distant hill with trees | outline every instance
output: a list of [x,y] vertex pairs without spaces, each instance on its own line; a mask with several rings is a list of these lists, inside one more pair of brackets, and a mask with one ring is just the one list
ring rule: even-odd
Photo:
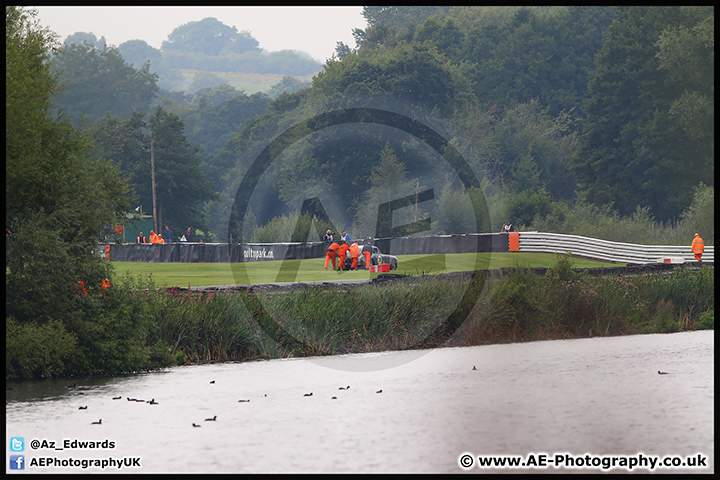
[[[584,220],[593,218],[597,226],[628,218],[647,231],[713,230],[712,217],[703,216],[714,197],[714,8],[698,6],[634,7],[577,6],[527,7],[364,7],[368,28],[354,31],[356,49],[338,42],[335,56],[321,66],[295,51],[264,53],[249,32],[240,32],[212,18],[179,26],[157,50],[137,39],[114,48],[90,34],[73,34],[50,60],[65,87],[54,103],[79,125],[81,115],[88,127],[118,126],[115,135],[137,135],[131,128],[118,128],[136,112],[148,120],[157,106],[180,121],[176,129],[196,150],[201,173],[212,189],[196,199],[195,218],[217,235],[238,222],[231,215],[234,193],[253,160],[247,156],[287,129],[323,112],[351,107],[397,108],[441,131],[459,151],[482,184],[492,223],[484,227],[497,232],[506,220],[521,228],[541,228],[578,235],[593,227]],[[432,202],[398,213],[398,222],[434,219],[427,233],[461,233],[469,229],[471,197],[452,170],[442,167],[432,151],[397,131],[389,135],[359,124],[349,135],[338,128],[318,131],[311,141],[293,145],[292,154],[280,156],[258,185],[264,189],[263,201],[252,205],[248,215],[259,228],[277,217],[289,218],[309,198],[325,196],[342,224],[364,236],[376,233],[368,211],[377,210],[384,178],[394,178],[395,196],[408,198],[432,191]],[[119,165],[137,161],[117,154],[112,143],[97,141]],[[260,93],[243,85],[240,76],[253,76],[255,84],[272,77]],[[605,232],[615,240],[630,241],[640,230],[629,233]],[[149,153],[146,141],[137,151],[146,163]],[[140,197],[148,195],[142,182],[135,182]],[[233,239],[245,238],[243,232],[234,230]],[[138,130],[147,136],[147,124]],[[165,204],[164,210],[182,207]]]
[[[147,62],[149,71],[158,75],[157,84],[160,88],[170,91],[182,91],[193,93],[202,87],[215,87],[226,83],[251,94],[262,90],[266,90],[286,77],[309,80],[309,76],[321,70],[321,65],[303,52],[288,50],[273,52],[265,52],[249,31],[241,31],[226,25],[214,18],[209,17],[201,20],[181,25],[174,29],[158,50],[140,39],[126,41],[111,48],[117,50],[128,65],[140,70]],[[77,32],[64,39],[65,48],[83,44],[101,51],[107,46],[103,36],[99,40],[92,32]]]

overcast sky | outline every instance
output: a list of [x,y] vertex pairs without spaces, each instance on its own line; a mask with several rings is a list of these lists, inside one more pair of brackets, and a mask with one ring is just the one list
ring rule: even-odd
[[229,27],[236,27],[238,31],[249,31],[258,42],[261,49],[270,52],[290,49],[303,51],[322,63],[334,53],[337,41],[341,41],[354,49],[355,44],[352,34],[354,28],[366,29],[366,23],[362,13],[362,7],[315,6],[311,7],[111,7],[44,7],[35,7],[41,25],[49,28],[60,36],[60,41],[77,32],[93,33],[98,39],[104,36],[107,43],[117,46],[128,40],[144,40],[151,46],[159,49],[162,43],[175,28],[186,23],[213,17]]

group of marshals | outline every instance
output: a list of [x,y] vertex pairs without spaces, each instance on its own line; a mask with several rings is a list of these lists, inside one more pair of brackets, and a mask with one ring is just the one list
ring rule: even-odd
[[371,264],[372,245],[368,240],[365,245],[361,246],[356,242],[349,244],[341,239],[339,242],[334,242],[330,244],[326,251],[325,264],[326,271],[331,261],[333,269],[346,270],[345,259],[349,250],[351,261],[350,270],[358,270],[358,259],[361,253],[365,258],[365,269],[368,270]]

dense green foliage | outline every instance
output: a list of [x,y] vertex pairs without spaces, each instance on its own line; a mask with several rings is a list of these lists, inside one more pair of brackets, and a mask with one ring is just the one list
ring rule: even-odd
[[6,7],[6,370],[6,376],[24,378],[76,374],[96,374],[148,368],[150,355],[143,338],[139,339],[139,324],[144,320],[118,299],[119,291],[102,288],[102,280],[112,278],[109,263],[102,260],[97,249],[97,240],[105,225],[113,225],[129,207],[129,187],[115,167],[93,155],[87,136],[73,127],[69,120],[55,117],[51,100],[57,89],[57,78],[51,73],[47,60],[54,41],[53,35],[36,24],[32,13],[13,7]]
[[[429,10],[395,7],[366,7],[369,28],[357,36],[359,48],[327,63],[314,79],[311,91],[277,100],[263,118],[246,124],[244,130],[216,157],[240,161],[235,176],[241,177],[251,163],[246,154],[262,138],[268,139],[316,111],[369,105],[395,109],[442,127],[483,182],[492,216],[492,231],[508,220],[529,229],[534,221],[555,232],[589,234],[568,221],[571,211],[593,209],[621,222],[639,220],[638,228],[649,226],[641,218],[651,218],[651,231],[665,230],[652,243],[687,243],[687,230],[695,228],[712,237],[712,225],[707,222],[677,230],[701,183],[713,188],[712,135],[701,130],[690,136],[680,118],[705,125],[713,116],[700,106],[712,101],[712,77],[703,73],[713,59],[707,24],[713,10],[586,7],[470,7],[433,9],[435,16],[423,17]],[[374,215],[378,202],[366,202],[374,196],[371,172],[383,163],[383,150],[388,140],[410,179],[435,190],[434,199],[460,197],[467,194],[450,172],[437,166],[437,160],[404,137],[363,127],[355,129],[356,139],[333,132],[313,143],[297,147],[294,158],[303,158],[298,166],[289,156],[267,173],[264,185],[283,203],[270,206],[266,192],[262,203],[251,204],[258,224],[297,208],[303,199],[286,192],[326,192],[327,200],[346,206],[344,221],[359,237],[376,235],[366,217]],[[475,227],[447,221],[444,215],[471,219],[469,210],[441,208],[438,201],[427,210],[433,221],[431,229],[420,233],[459,233]],[[672,69],[678,61],[677,48],[690,48],[693,64],[702,70],[684,82]],[[396,198],[409,195],[402,180],[391,193]],[[416,12],[419,24],[407,17]],[[601,88],[604,74],[609,90]],[[534,195],[543,202],[532,206]],[[696,94],[681,95],[684,88]]]
[[184,125],[177,115],[167,112],[159,105],[148,120],[144,120],[143,115],[136,112],[127,120],[119,120],[114,117],[104,117],[93,129],[97,154],[115,161],[132,180],[141,205],[152,206],[151,159],[154,154],[158,225],[169,225],[177,231],[190,225],[203,226],[199,210],[203,201],[212,197],[211,185],[205,178],[200,169],[199,149],[188,141],[184,134]]
[[98,48],[85,43],[67,45],[57,50],[51,64],[63,87],[54,99],[54,103],[78,125],[82,120],[91,122],[109,113],[122,118],[127,118],[135,111],[143,112],[148,110],[151,101],[158,92],[157,75],[149,72],[149,64],[145,64],[136,69],[127,64],[117,49],[113,47]]
[[231,89],[227,84],[213,89],[200,89],[193,97],[193,108],[189,108],[186,112],[177,113],[185,125],[186,134],[188,141],[203,148],[208,157],[205,161],[203,170],[208,179],[219,185],[219,180],[229,167],[215,162],[214,157],[230,139],[240,131],[247,120],[263,113],[268,107],[270,100],[266,95],[256,94],[249,96],[235,90],[233,94],[227,98],[219,97],[216,92]]
[[214,18],[210,17],[197,22],[190,22],[174,29],[162,45],[162,50],[203,53],[209,55],[218,55],[224,48],[237,53],[243,53],[248,51],[259,50],[257,41],[247,32],[238,32],[235,27],[228,27]]
[[[714,160],[711,105],[713,101],[713,57],[712,35],[706,33],[700,41],[681,47],[691,63],[689,71],[694,72],[686,77],[670,59],[673,41],[669,36],[674,32],[695,28],[711,19],[714,9],[698,7],[631,7],[619,9],[616,19],[610,27],[606,41],[596,60],[596,67],[590,77],[589,86],[591,94],[584,107],[588,115],[575,163],[580,189],[586,193],[587,200],[598,205],[612,204],[624,215],[630,214],[638,206],[651,206],[656,216],[662,219],[676,217],[689,203],[693,188],[701,182],[712,183]],[[687,105],[692,101],[697,101],[697,105]]]

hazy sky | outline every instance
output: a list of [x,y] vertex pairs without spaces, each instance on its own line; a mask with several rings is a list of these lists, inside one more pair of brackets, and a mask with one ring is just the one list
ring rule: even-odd
[[175,28],[186,23],[213,17],[229,27],[236,27],[238,31],[249,31],[258,42],[261,49],[270,52],[290,49],[304,51],[322,63],[334,53],[337,41],[341,41],[354,49],[355,44],[352,34],[353,28],[366,29],[366,24],[361,7],[314,6],[310,7],[89,7],[54,7],[35,7],[41,25],[49,28],[60,36],[61,43],[69,35],[79,32],[93,33],[98,39],[104,36],[107,43],[117,46],[128,40],[143,40],[155,48],[160,48],[162,43]]

